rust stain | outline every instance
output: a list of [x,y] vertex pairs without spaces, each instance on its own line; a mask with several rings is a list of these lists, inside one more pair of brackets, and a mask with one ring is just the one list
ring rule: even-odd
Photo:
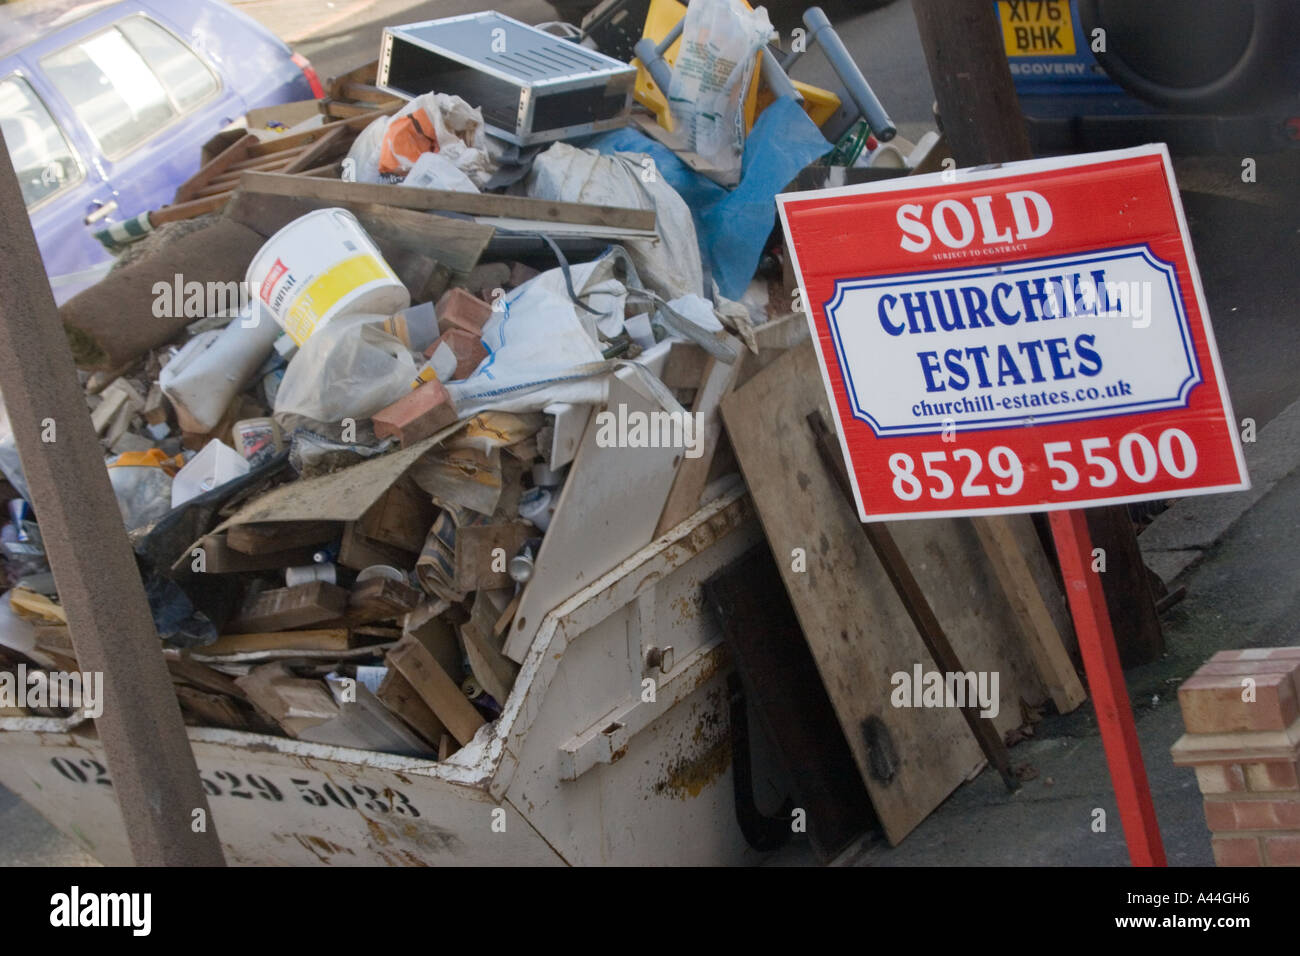
[[332,863],[331,857],[341,853],[355,857],[354,851],[348,848],[312,834],[295,833],[290,835],[322,863],[328,865]]
[[693,755],[684,756],[669,768],[667,776],[653,786],[655,794],[670,796],[683,800],[697,797],[729,768],[731,760],[730,740],[724,735],[714,741],[712,745]]
[[688,739],[678,741],[678,749],[682,756],[667,768],[667,774],[652,786],[653,792],[660,796],[669,796],[683,800],[696,797],[717,780],[730,767],[731,757],[729,726],[723,716],[725,702],[720,688],[709,692],[704,708],[692,707],[702,711]]
[[373,840],[380,846],[386,846],[391,842],[390,837],[387,831],[379,822],[361,814],[365,822]]

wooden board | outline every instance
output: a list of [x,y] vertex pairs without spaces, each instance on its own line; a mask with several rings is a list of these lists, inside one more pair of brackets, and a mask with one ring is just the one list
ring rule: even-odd
[[399,185],[357,183],[338,180],[308,179],[276,173],[246,172],[241,179],[241,188],[249,192],[279,195],[303,196],[334,201],[369,203],[421,210],[434,210],[536,221],[645,230],[655,228],[655,213],[651,210],[584,204],[513,196],[423,189]]
[[338,522],[287,522],[237,525],[226,531],[226,544],[243,555],[258,555],[324,544],[331,541],[341,533],[342,527]]
[[422,644],[408,636],[388,652],[388,663],[402,674],[456,740],[464,746],[485,722],[483,718],[461,691],[459,687]]
[[192,571],[196,558],[193,552],[198,548],[202,551],[203,573],[223,574],[276,569],[312,563],[315,547],[301,547],[288,550],[254,554],[241,553],[230,546],[225,531],[202,536],[192,547],[178,556],[172,567],[177,572]]
[[[806,418],[815,409],[832,421],[810,341],[789,350],[721,403],[725,424],[791,600],[887,839],[896,844],[985,761],[978,746],[957,709],[897,708],[891,705],[892,675],[936,668],[859,525],[855,510],[822,466]],[[991,584],[972,530],[953,521],[901,522],[890,527],[966,670],[999,671],[1000,709],[994,725],[1003,733],[1021,724],[1019,697],[1032,702],[1046,697],[1024,647],[1006,637],[1016,632],[1007,607],[990,599]],[[795,570],[794,550],[802,548],[807,570]]]
[[389,667],[378,689],[376,696],[384,705],[432,745],[437,746],[445,734],[446,728],[397,668]]
[[204,658],[266,650],[307,650],[340,651],[351,648],[349,632],[345,629],[333,628],[260,633],[230,634],[222,635],[212,644],[193,650]]
[[[597,445],[598,415],[592,415],[560,496],[556,510],[535,561],[535,571],[524,592],[503,649],[506,656],[521,664],[544,614],[651,541],[683,452],[681,448],[607,448]],[[623,370],[610,378],[608,409],[625,404],[630,413],[649,413],[659,408],[657,403],[640,395],[623,381]]]
[[394,547],[402,551],[418,553],[422,548],[437,511],[428,494],[420,490],[408,479],[400,479],[358,520],[356,530],[370,540]]
[[427,255],[455,272],[467,272],[476,265],[494,234],[493,227],[469,220],[371,203],[333,201],[302,196],[271,195],[239,191],[234,193],[225,215],[268,238],[285,225],[314,210],[335,207],[346,208],[355,215],[365,231],[377,242]]
[[702,454],[695,458],[683,456],[655,532],[656,538],[688,518],[698,509],[701,496],[707,484],[723,428],[720,410],[721,399],[733,389],[739,369],[739,363],[728,365],[710,357],[705,366],[701,387],[697,391],[691,411],[703,425]]
[[348,607],[349,593],[346,589],[325,581],[312,581],[299,585],[269,590],[260,594],[244,607],[234,621],[226,628],[230,633],[249,633],[288,630],[307,627],[337,618]]
[[374,578],[356,585],[351,594],[348,607],[344,614],[321,625],[326,627],[355,629],[383,621],[392,621],[402,617],[419,605],[423,593],[404,583],[382,578]]
[[520,667],[501,653],[502,644],[494,629],[495,622],[501,613],[489,598],[486,591],[478,591],[470,619],[460,627],[460,635],[472,672],[479,683],[500,705],[504,706]]
[[1020,630],[1021,636],[1032,653],[1038,673],[1060,713],[1067,713],[1078,707],[1087,696],[1057,628],[1013,528],[1017,518],[1020,523],[1032,520],[1024,516],[994,516],[971,520]]
[[774,744],[793,786],[793,803],[806,811],[809,840],[822,862],[827,862],[850,841],[876,824],[870,799],[856,771],[853,759],[768,547],[762,544],[704,583],[704,594],[735,656],[748,702]]
[[[456,590],[467,593],[483,588],[490,589],[512,587],[514,583],[506,569],[509,561],[518,553],[527,539],[538,534],[531,525],[513,522],[500,524],[472,525],[456,529],[455,573],[454,584]],[[499,548],[503,553],[503,560],[496,562],[494,553]],[[494,570],[497,565],[502,570]]]

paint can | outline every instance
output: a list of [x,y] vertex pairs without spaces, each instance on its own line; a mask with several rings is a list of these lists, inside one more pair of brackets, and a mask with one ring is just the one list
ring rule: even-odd
[[246,279],[258,305],[301,347],[314,332],[338,316],[363,312],[390,315],[410,306],[409,293],[352,213],[337,207],[310,212],[285,226],[266,241],[249,266]]

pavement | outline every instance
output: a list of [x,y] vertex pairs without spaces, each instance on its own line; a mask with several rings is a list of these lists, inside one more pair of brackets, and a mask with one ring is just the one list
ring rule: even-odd
[[[1241,181],[1241,156],[1178,158],[1175,165],[1237,421],[1249,420],[1256,440],[1244,446],[1253,485],[1251,492],[1184,499],[1156,518],[1139,539],[1149,565],[1168,581],[1187,585],[1188,597],[1163,617],[1167,652],[1160,660],[1125,672],[1170,865],[1210,865],[1210,845],[1193,772],[1173,766],[1167,751],[1182,732],[1175,688],[1218,649],[1300,644],[1300,590],[1295,587],[1300,558],[1300,350],[1294,330],[1300,293],[1297,155],[1259,156],[1255,182]],[[1007,792],[997,774],[987,770],[960,788],[895,849],[868,836],[840,857],[847,865],[1125,865],[1127,854],[1091,705],[1086,704],[1071,714],[1044,718],[1033,737],[1011,749],[1013,763],[1031,766],[1033,775],[1015,795]],[[483,0],[244,0],[235,4],[276,31],[312,60],[323,79],[375,58],[381,26],[484,9]],[[909,3],[901,1],[862,15],[847,1],[824,6],[905,136],[914,139],[931,126],[932,94]],[[0,787],[0,865],[95,865],[95,861],[21,801]],[[531,23],[554,18],[552,7],[541,0],[497,0],[493,7]],[[794,70],[796,78],[825,83],[825,64],[810,54]],[[774,858],[774,863],[810,863],[807,851],[795,848]],[[1096,809],[1105,810],[1106,830],[1093,830]]]

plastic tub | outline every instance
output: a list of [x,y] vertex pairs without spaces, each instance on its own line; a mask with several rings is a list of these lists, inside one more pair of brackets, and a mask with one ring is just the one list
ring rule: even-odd
[[300,346],[319,328],[339,316],[358,312],[392,314],[410,306],[409,293],[352,213],[338,207],[310,212],[282,228],[265,243],[250,264],[246,278],[258,304]]

